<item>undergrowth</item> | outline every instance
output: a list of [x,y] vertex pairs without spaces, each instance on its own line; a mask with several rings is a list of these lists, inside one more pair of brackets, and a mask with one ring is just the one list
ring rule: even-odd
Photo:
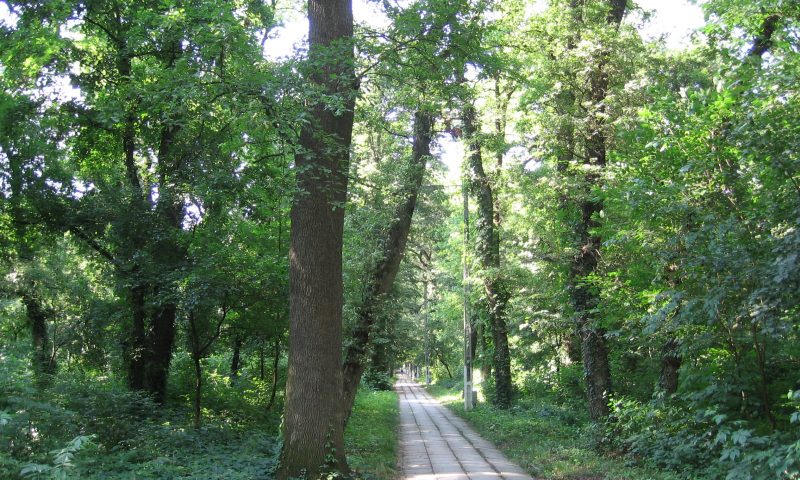
[[502,452],[536,478],[544,480],[593,480],[610,479],[641,480],[674,480],[680,477],[670,473],[631,464],[623,458],[601,455],[595,448],[595,439],[599,436],[591,427],[585,414],[548,400],[525,397],[518,400],[514,407],[507,410],[498,409],[485,403],[480,403],[470,412],[464,412],[461,391],[457,385],[449,388],[438,385],[427,387],[430,393],[454,412],[468,421],[479,434],[496,445]]
[[399,417],[397,394],[393,391],[374,391],[362,388],[357,396],[354,410],[347,427],[345,434],[345,440],[349,466],[354,469],[359,477],[365,480],[390,480],[398,477],[397,464],[397,432]]
[[[157,405],[144,395],[130,391],[119,378],[73,368],[61,371],[43,387],[35,385],[25,354],[11,346],[0,347],[0,476],[3,480],[36,479],[227,479],[269,479],[277,461],[280,443],[278,437],[281,409],[264,410],[265,386],[256,378],[242,377],[234,385],[210,367],[207,380],[207,402],[203,412],[203,426],[197,430],[192,427],[188,398],[174,394],[166,406]],[[396,428],[398,420],[397,395],[391,391],[373,391],[364,387],[359,393],[346,434],[346,443],[350,465],[361,480],[388,480],[396,477]],[[179,386],[185,374],[179,360],[174,366],[173,386]]]

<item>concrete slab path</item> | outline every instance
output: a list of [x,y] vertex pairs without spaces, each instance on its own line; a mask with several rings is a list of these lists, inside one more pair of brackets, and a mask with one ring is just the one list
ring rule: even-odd
[[482,438],[463,421],[434,399],[416,383],[402,377],[395,386],[400,398],[401,471],[405,480],[534,480],[518,466],[512,463],[490,443]]

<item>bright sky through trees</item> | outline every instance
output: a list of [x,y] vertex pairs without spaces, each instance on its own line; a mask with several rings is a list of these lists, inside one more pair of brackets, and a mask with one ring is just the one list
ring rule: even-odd
[[[656,39],[664,35],[666,44],[670,48],[682,48],[688,45],[691,33],[703,24],[703,15],[701,9],[695,2],[686,0],[640,0],[636,3],[645,10],[653,13],[640,30],[647,39]],[[265,44],[265,56],[276,59],[290,57],[295,49],[304,45],[308,28],[307,19],[303,13],[294,9],[288,9],[283,12],[285,17],[283,26],[276,28],[270,38]],[[386,20],[379,7],[368,0],[354,0],[354,14],[356,22],[382,26]],[[634,21],[641,23],[641,15],[635,14]]]
[[[703,16],[701,8],[693,1],[681,0],[638,0],[638,5],[653,14],[644,22],[641,13],[637,12],[629,17],[629,21],[639,24],[641,32],[646,39],[653,40],[663,37],[667,47],[673,49],[685,48],[689,44],[691,34],[703,24]],[[285,13],[284,25],[275,29],[269,40],[265,42],[264,53],[268,58],[277,59],[290,57],[297,48],[304,48],[308,29],[307,19],[301,12],[288,9]],[[444,136],[439,138],[439,147],[441,158],[448,168],[447,183],[452,184],[458,183],[460,175],[460,165],[464,155],[463,146],[448,136]],[[356,22],[382,26],[386,21],[385,17],[374,3],[367,0],[354,0],[354,14]]]

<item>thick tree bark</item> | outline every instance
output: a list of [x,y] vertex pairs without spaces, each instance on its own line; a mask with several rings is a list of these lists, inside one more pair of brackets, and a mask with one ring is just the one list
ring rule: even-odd
[[349,418],[364,368],[364,359],[381,302],[390,291],[398,271],[405,249],[420,188],[424,178],[427,162],[430,157],[430,144],[432,140],[432,130],[433,118],[429,113],[418,111],[414,117],[414,137],[409,174],[405,181],[402,193],[404,197],[402,203],[396,208],[392,223],[388,228],[382,255],[371,274],[366,296],[358,311],[358,320],[346,352],[343,368],[345,421]]
[[[607,51],[602,51],[598,62],[590,76],[590,87],[589,96],[593,106],[587,122],[588,130],[585,147],[586,153],[584,164],[588,167],[582,179],[584,190],[578,203],[581,218],[576,232],[579,242],[577,251],[570,272],[570,290],[578,328],[581,336],[581,348],[590,417],[596,421],[604,418],[609,414],[608,399],[611,389],[611,376],[604,328],[597,326],[596,312],[599,305],[599,295],[588,279],[597,269],[602,239],[594,232],[599,226],[597,218],[603,208],[603,200],[594,198],[592,190],[600,185],[601,173],[607,163],[605,105],[609,83],[609,75],[607,69]],[[606,20],[609,27],[618,28],[624,15],[627,4],[626,0],[609,0],[609,9]]]
[[513,386],[510,369],[510,357],[506,319],[506,308],[510,295],[500,272],[500,248],[499,232],[495,229],[494,206],[494,194],[491,183],[483,168],[480,144],[477,139],[478,128],[474,106],[468,105],[464,108],[463,117],[464,133],[468,143],[468,159],[471,173],[470,186],[472,193],[477,199],[478,210],[476,251],[481,265],[485,294],[487,299],[486,306],[493,342],[493,368],[495,384],[495,404],[503,409],[509,407],[513,399]]
[[[181,161],[175,153],[175,142],[181,130],[180,122],[165,122],[160,135],[157,154],[159,196],[157,202],[152,198],[150,190],[142,186],[136,161],[136,114],[132,106],[126,113],[120,137],[130,198],[122,249],[128,265],[117,273],[127,277],[132,318],[130,337],[125,346],[128,368],[128,381],[131,388],[149,393],[158,402],[164,402],[175,334],[177,304],[173,294],[173,279],[155,278],[143,272],[150,270],[139,259],[150,257],[158,266],[159,275],[167,277],[169,273],[177,271],[185,260],[186,252],[176,238],[182,232],[183,206],[180,195],[169,182],[181,170]],[[122,18],[117,18],[117,73],[122,84],[130,83],[132,72],[132,56],[124,40],[127,28]],[[171,69],[182,54],[181,39],[176,37],[172,42],[172,48],[166,49],[162,59],[164,68]],[[155,303],[151,308],[147,308],[148,303]]]
[[282,480],[303,475],[314,480],[327,471],[348,472],[344,447],[344,411],[342,401],[343,376],[341,367],[343,286],[342,259],[344,208],[347,197],[349,154],[352,137],[354,103],[357,90],[354,68],[352,4],[350,0],[308,0],[310,79],[326,94],[341,98],[342,109],[328,109],[320,98],[311,106],[308,117],[311,122],[303,126],[300,137],[301,150],[295,157],[298,192],[291,210],[289,363],[287,380],[282,449],[277,478]]
[[[131,284],[129,294],[132,318],[130,343],[127,347],[129,386],[133,389],[148,392],[160,403],[164,399],[166,383],[166,374],[163,370],[165,362],[163,356],[164,345],[156,345],[161,334],[169,333],[169,311],[164,318],[162,309],[158,308],[148,316],[146,306],[149,296],[154,294],[159,288],[146,279],[136,277],[142,274],[143,268],[136,259],[148,248],[148,235],[154,227],[145,220],[150,217],[148,196],[142,187],[135,161],[136,147],[136,138],[135,111],[128,111],[126,115],[121,135],[125,169],[128,182],[131,212],[136,212],[131,218],[126,237],[127,246],[132,267],[128,273],[131,277],[127,283]],[[132,72],[131,57],[126,45],[123,43],[118,45],[119,57],[117,63],[118,73],[123,83],[128,83]],[[164,168],[164,150],[160,146],[158,168]],[[168,342],[171,357],[171,337]],[[168,369],[169,360],[165,360]]]
[[[155,279],[153,292],[158,301],[152,315],[148,341],[147,358],[145,362],[145,390],[152,394],[155,400],[161,404],[165,400],[167,383],[175,339],[177,312],[177,298],[175,281],[169,274],[179,271],[185,262],[187,253],[185,247],[180,244],[178,237],[183,233],[182,224],[184,216],[183,199],[171,181],[173,176],[177,176],[182,167],[180,157],[175,147],[176,139],[181,130],[181,125],[164,125],[161,130],[157,157],[160,170],[159,187],[159,195],[155,210],[157,226],[149,241],[152,251],[151,256],[163,273],[160,278]],[[183,53],[177,45],[165,60],[169,69],[174,66],[174,61]]]
[[[590,275],[596,271],[601,243],[601,239],[590,231],[599,226],[595,217],[602,208],[602,202],[583,199],[581,203],[582,216],[578,234],[580,245],[570,272],[571,282],[570,290],[578,328],[581,335],[581,350],[587,389],[589,411],[592,420],[600,420],[608,415],[608,397],[611,387],[610,371],[604,329],[596,325],[596,312],[599,305],[599,294],[589,282]],[[593,152],[605,154],[604,143],[602,149]],[[584,196],[589,197],[588,190]]]
[[[128,384],[131,389],[144,391],[146,383],[145,377],[147,352],[146,331],[146,298],[149,287],[144,281],[134,277],[142,272],[140,266],[132,260],[130,276],[127,283],[131,284],[128,293],[130,303],[132,319],[130,330],[130,338],[124,341],[128,375]],[[147,205],[135,162],[135,112],[127,111],[121,135],[125,170],[128,183],[131,212],[136,212],[136,219],[147,218]],[[128,256],[132,259],[145,247],[144,229],[128,225],[130,231],[126,236]],[[117,67],[119,76],[123,84],[129,83],[132,69],[131,58],[124,43],[120,43],[117,47],[118,51]]]
[[581,343],[581,338],[578,330],[573,328],[570,332],[565,335],[563,339],[563,343],[567,356],[567,364],[572,364],[582,362]]

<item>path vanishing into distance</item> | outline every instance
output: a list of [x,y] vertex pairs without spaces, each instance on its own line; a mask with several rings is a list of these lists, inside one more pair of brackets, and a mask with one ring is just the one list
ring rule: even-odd
[[510,461],[491,444],[480,436],[462,420],[433,398],[421,387],[406,377],[401,377],[395,387],[400,397],[401,459],[402,479],[408,480],[534,480],[521,469]]

